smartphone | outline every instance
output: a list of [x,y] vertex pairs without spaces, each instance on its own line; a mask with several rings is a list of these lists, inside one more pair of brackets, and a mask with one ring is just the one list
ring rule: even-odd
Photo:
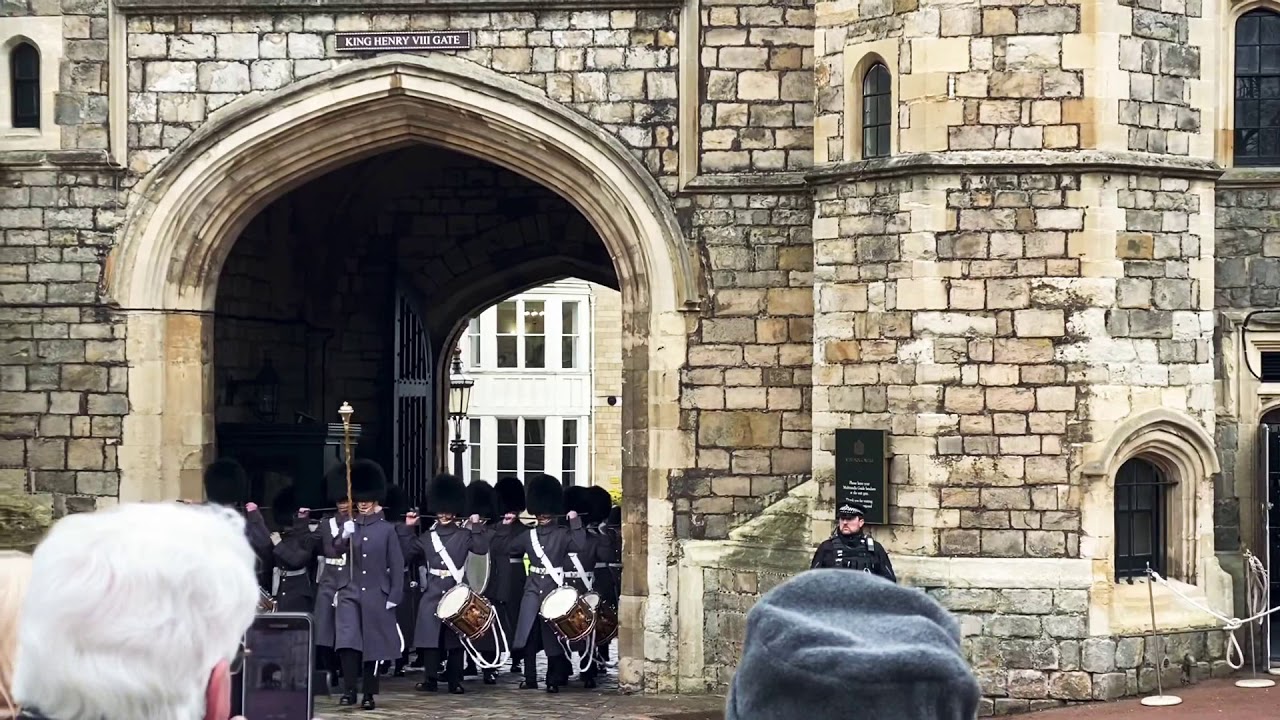
[[265,613],[257,615],[245,637],[245,654],[242,675],[242,714],[251,720],[312,720],[314,707],[312,687],[314,670],[313,631],[311,615],[304,613]]

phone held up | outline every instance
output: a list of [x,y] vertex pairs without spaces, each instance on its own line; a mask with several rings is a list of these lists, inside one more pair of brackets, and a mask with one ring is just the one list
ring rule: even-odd
[[312,687],[314,671],[313,632],[311,615],[304,613],[265,613],[257,615],[245,638],[245,652],[242,673],[242,714],[250,720],[312,720],[314,707]]

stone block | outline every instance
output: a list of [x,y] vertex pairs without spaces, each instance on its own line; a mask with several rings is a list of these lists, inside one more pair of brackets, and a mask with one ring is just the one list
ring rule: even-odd
[[1083,672],[1058,672],[1050,674],[1049,685],[1049,697],[1066,700],[1090,700],[1093,695],[1092,679],[1089,673]]
[[1049,688],[1047,674],[1037,670],[1009,670],[1007,689],[1010,698],[1044,698],[1048,696]]
[[700,444],[713,447],[769,447],[776,446],[780,439],[779,417],[772,414],[745,412],[705,412],[700,415],[698,438]]

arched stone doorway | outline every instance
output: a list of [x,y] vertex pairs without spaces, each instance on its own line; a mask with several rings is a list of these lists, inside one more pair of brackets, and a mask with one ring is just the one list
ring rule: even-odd
[[199,496],[201,470],[213,451],[212,311],[222,266],[243,229],[258,212],[290,190],[350,162],[405,145],[423,142],[470,155],[509,169],[558,192],[585,216],[608,249],[622,294],[625,356],[623,401],[625,562],[620,678],[625,684],[640,684],[644,662],[673,663],[674,657],[645,657],[645,632],[661,634],[675,622],[674,591],[668,583],[674,517],[667,490],[669,470],[691,466],[691,441],[679,423],[679,371],[685,362],[688,324],[684,311],[697,305],[700,295],[693,260],[664,192],[619,141],[526,86],[477,65],[452,57],[387,56],[347,65],[264,96],[237,101],[192,136],[137,186],[131,212],[109,264],[107,295],[128,314],[130,410],[119,455],[122,501]]

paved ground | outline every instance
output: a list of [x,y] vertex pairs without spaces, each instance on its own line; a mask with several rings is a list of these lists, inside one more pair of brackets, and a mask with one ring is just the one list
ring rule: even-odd
[[1208,681],[1193,686],[1166,689],[1166,694],[1178,696],[1184,701],[1181,705],[1167,708],[1145,707],[1136,699],[1047,711],[1033,715],[1038,720],[1110,720],[1130,718],[1148,720],[1215,720],[1229,718],[1233,720],[1273,720],[1280,717],[1280,686],[1267,689],[1246,689],[1234,687],[1234,679]]
[[[497,685],[485,686],[478,676],[464,679],[465,694],[460,696],[447,693],[442,685],[439,693],[418,693],[412,686],[423,678],[418,674],[404,678],[382,677],[382,693],[377,697],[378,708],[373,711],[338,706],[338,695],[316,697],[316,714],[323,720],[445,720],[465,720],[496,717],[535,720],[722,720],[723,699],[712,697],[659,697],[621,694],[617,689],[616,671],[610,670],[607,678],[600,678],[600,688],[588,690],[575,678],[557,694],[549,694],[542,690],[519,690],[520,676],[505,672],[499,674]],[[539,682],[545,675],[545,660],[539,672]]]

